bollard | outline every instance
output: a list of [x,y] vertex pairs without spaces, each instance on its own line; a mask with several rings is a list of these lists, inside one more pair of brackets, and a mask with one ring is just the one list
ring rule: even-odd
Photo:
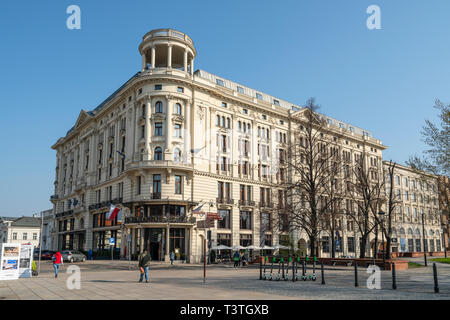
[[434,283],[434,291],[435,293],[439,293],[438,281],[437,274],[437,270],[436,265],[437,264],[433,263],[433,267]]
[[262,277],[262,264],[261,257],[258,259],[260,260],[259,267],[260,275],[259,276],[259,280],[260,280],[264,279]]
[[358,278],[357,265],[356,261],[354,261],[354,265],[355,279],[355,287],[358,287]]
[[302,280],[305,281],[307,280],[306,271],[306,261],[302,261]]
[[296,278],[295,268],[296,262],[294,258],[292,265],[292,281],[295,282]]
[[320,284],[325,285],[324,272],[324,265],[325,264],[321,263],[321,275],[322,283]]
[[263,280],[267,280],[266,269],[266,262],[268,261],[268,257],[266,256],[264,256],[264,269],[263,276]]
[[285,277],[285,271],[284,264],[284,260],[285,259],[281,258],[282,266],[282,279],[286,278]]
[[395,290],[397,289],[396,280],[396,274],[395,265],[396,264],[392,263],[392,289]]

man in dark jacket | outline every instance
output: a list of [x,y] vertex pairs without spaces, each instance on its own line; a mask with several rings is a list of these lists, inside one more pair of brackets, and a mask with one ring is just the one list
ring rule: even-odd
[[145,275],[146,283],[148,283],[148,272],[150,264],[151,259],[150,254],[147,250],[145,250],[139,255],[138,259],[140,271],[140,278],[139,282],[142,282],[143,280],[144,275]]

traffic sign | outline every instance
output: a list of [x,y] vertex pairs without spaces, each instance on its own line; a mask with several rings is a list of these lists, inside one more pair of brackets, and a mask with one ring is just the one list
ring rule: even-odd
[[115,243],[115,238],[109,238],[109,243],[110,245],[114,245]]

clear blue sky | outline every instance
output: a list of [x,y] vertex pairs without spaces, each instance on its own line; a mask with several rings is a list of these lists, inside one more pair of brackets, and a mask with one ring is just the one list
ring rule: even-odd
[[[370,131],[390,148],[384,153],[384,158],[402,163],[412,154],[421,153],[424,148],[419,132],[425,118],[436,119],[436,112],[432,107],[436,98],[450,104],[450,18],[450,1],[383,1],[379,0],[315,1],[142,1],[64,1],[42,1],[2,0],[0,14],[0,99],[2,114],[0,121],[2,156],[0,160],[0,215],[19,216],[51,208],[49,198],[52,194],[56,160],[55,153],[50,147],[73,126],[81,108],[92,110],[140,68],[141,64],[138,47],[143,35],[151,29],[169,27],[185,32],[193,39],[198,52],[195,66],[297,104],[304,104],[309,97],[315,97],[322,107],[321,112]],[[368,30],[366,26],[366,8],[372,4],[380,5],[382,30]],[[66,25],[66,9],[71,3],[81,7],[81,30],[67,30]]]

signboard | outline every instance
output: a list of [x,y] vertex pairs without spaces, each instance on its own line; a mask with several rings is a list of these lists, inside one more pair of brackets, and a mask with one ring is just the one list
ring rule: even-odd
[[115,243],[115,238],[109,238],[109,243],[110,245],[114,245]]
[[197,228],[199,229],[203,229],[210,228],[214,226],[213,222],[215,221],[213,220],[200,220],[202,221],[197,221]]
[[210,220],[222,220],[222,218],[220,214],[219,213],[215,213],[209,212],[207,214],[207,219]]
[[397,238],[392,238],[391,241],[393,243],[397,243]]
[[19,278],[19,268],[20,248],[20,244],[8,243],[1,244],[0,276],[0,280],[14,280]]
[[34,246],[30,244],[23,244],[20,246],[20,250],[19,271],[19,277],[22,278],[31,278],[32,274],[31,269],[33,261],[33,254]]

